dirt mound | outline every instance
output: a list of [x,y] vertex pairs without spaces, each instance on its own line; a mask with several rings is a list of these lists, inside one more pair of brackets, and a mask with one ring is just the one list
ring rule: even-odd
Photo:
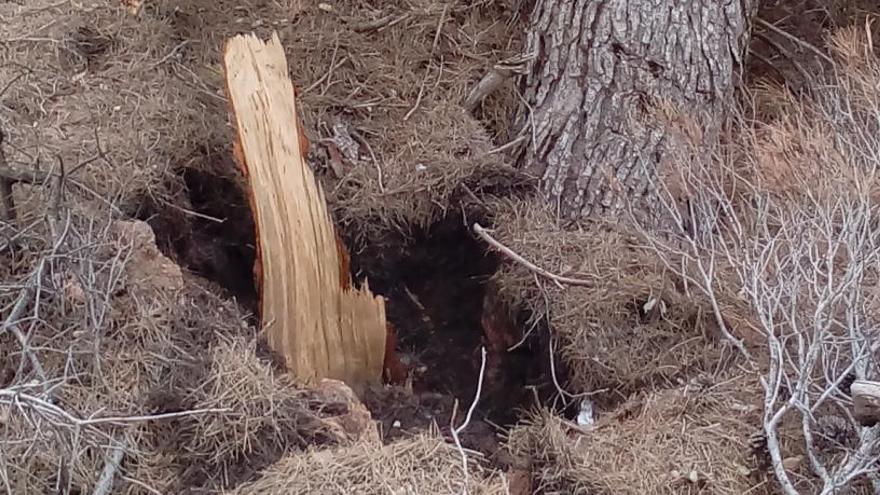
[[506,142],[510,131],[503,108],[515,99],[512,81],[478,107],[482,125],[458,105],[489,67],[517,52],[518,29],[495,19],[511,18],[510,7],[501,2],[439,4],[425,0],[392,5],[340,1],[325,9],[316,3],[242,2],[201,0],[183,3],[160,0],[145,2],[139,16],[131,16],[119,1],[98,0],[74,5],[47,1],[2,5],[0,35],[7,42],[0,63],[9,68],[0,78],[5,108],[0,124],[8,135],[10,165],[27,168],[62,155],[87,201],[110,201],[114,210],[148,221],[157,232],[160,248],[183,266],[216,281],[252,307],[254,294],[248,271],[228,268],[253,263],[253,230],[238,172],[231,161],[231,137],[219,55],[226,39],[244,31],[264,37],[278,31],[287,50],[312,151],[310,161],[324,183],[333,214],[349,241],[378,242],[390,232],[427,226],[476,193],[507,190],[525,180],[504,164],[492,141]]
[[[515,26],[496,21],[511,14],[503,2],[439,4],[422,0],[392,5],[355,1],[332,4],[249,1],[147,1],[136,17],[115,0],[66,3],[44,1],[0,4],[0,66],[0,122],[9,166],[43,174],[31,184],[14,185],[19,217],[0,243],[4,284],[0,304],[11,308],[20,297],[34,316],[21,316],[22,340],[7,332],[0,336],[0,365],[3,393],[26,392],[32,400],[24,415],[12,414],[10,395],[0,396],[4,450],[18,461],[0,465],[13,492],[47,492],[54,489],[92,491],[105,467],[116,469],[114,493],[176,493],[234,487],[283,455],[307,446],[346,445],[360,436],[351,430],[367,413],[344,395],[305,390],[281,373],[259,342],[252,315],[253,226],[231,156],[231,136],[219,62],[224,41],[238,32],[279,33],[288,52],[313,152],[310,160],[324,182],[335,214],[350,239],[383,239],[390,233],[428,225],[459,205],[458,198],[506,188],[519,179],[493,150],[493,139],[507,140],[506,99],[494,94],[477,109],[482,125],[457,104],[487,68],[517,51]],[[52,404],[54,430],[39,429],[46,413],[39,404]],[[64,194],[58,195],[52,179],[64,173]],[[67,236],[53,251],[57,235]]]
[[[459,104],[488,69],[518,53],[523,30],[518,1],[342,0],[337,2],[241,0],[149,0],[135,17],[117,0],[33,1],[0,3],[0,130],[8,165],[31,178],[14,186],[18,218],[0,221],[0,307],[4,308],[0,353],[0,480],[9,493],[91,493],[107,471],[114,475],[110,493],[388,493],[460,493],[465,481],[461,452],[449,443],[450,416],[468,405],[481,370],[480,346],[492,348],[479,411],[463,436],[466,452],[471,493],[517,493],[504,476],[530,470],[538,491],[561,493],[760,493],[767,488],[765,438],[749,443],[760,422],[758,376],[743,372],[737,350],[726,344],[711,302],[675,270],[681,253],[663,259],[634,222],[563,223],[542,199],[527,196],[532,179],[508,168],[504,158],[515,131],[507,120],[519,100],[512,80],[470,112]],[[372,413],[343,385],[328,383],[308,390],[283,372],[261,341],[253,314],[253,224],[232,154],[220,59],[223,43],[239,32],[279,33],[286,48],[312,149],[308,160],[325,185],[331,208],[352,249],[354,274],[387,296],[409,374],[407,382],[364,398]],[[787,155],[795,168],[819,150],[822,164],[873,163],[858,145],[842,155],[826,133],[857,128],[853,143],[876,143],[876,65],[867,62],[875,53],[859,48],[849,60],[852,75],[871,69],[871,76],[836,81],[850,88],[824,102],[856,100],[857,119],[826,127],[800,126],[817,120],[797,95],[764,92],[777,116],[792,113],[795,126],[766,129],[761,153]],[[792,63],[788,55],[821,47],[811,20],[830,21],[866,2],[836,3],[827,12],[767,2],[767,21],[788,28],[806,19],[813,33],[787,37],[762,24],[756,64],[781,65],[783,79],[813,69],[813,62]],[[796,416],[779,425],[783,456],[803,486],[812,486]],[[724,270],[714,274],[732,331],[754,325]],[[497,431],[517,422],[524,395],[547,406],[511,430],[506,448]],[[475,221],[490,227],[488,234],[534,266],[488,248],[470,229]],[[590,397],[599,417],[591,429],[576,423],[582,398]],[[775,169],[763,182],[792,177],[786,169]],[[746,121],[734,123],[737,131],[755,131]],[[736,153],[755,153],[749,142]]]
[[530,460],[536,488],[545,493],[598,494],[661,494],[713,493],[722,494],[764,493],[764,473],[758,469],[748,438],[758,430],[760,422],[759,392],[754,377],[741,375],[727,376],[703,375],[678,388],[640,394],[629,399],[612,412],[601,415],[593,426],[587,429],[546,412],[539,412],[510,433],[510,446],[514,454]]
[[530,307],[535,326],[551,330],[560,360],[554,365],[567,373],[568,384],[574,392],[595,392],[597,400],[611,405],[637,391],[677,386],[700,372],[712,371],[734,356],[718,340],[719,335],[711,316],[711,309],[698,293],[687,288],[644,243],[638,230],[624,222],[585,225],[575,229],[554,218],[553,213],[529,200],[505,200],[494,204],[495,226],[491,235],[527,260],[554,274],[579,281],[577,285],[557,283],[507,259],[495,277],[502,292],[514,305]]
[[466,475],[463,469],[461,453],[453,446],[432,436],[422,436],[382,446],[360,444],[342,449],[320,451],[287,457],[265,470],[260,480],[227,493],[231,495],[270,495],[278,493],[278,488],[283,486],[286,493],[303,495],[413,493],[459,494],[466,487],[468,493],[487,495],[505,493],[506,482],[495,474],[480,467],[471,454]]

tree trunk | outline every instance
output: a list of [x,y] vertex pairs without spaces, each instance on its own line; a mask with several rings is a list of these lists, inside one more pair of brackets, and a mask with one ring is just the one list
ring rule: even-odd
[[652,208],[652,177],[668,152],[666,126],[650,117],[649,108],[661,100],[698,122],[708,140],[715,139],[725,106],[736,85],[748,41],[753,0],[536,0],[528,42],[528,51],[536,55],[523,82],[526,106],[518,123],[531,138],[517,159],[523,169],[541,178],[543,191],[562,215],[572,218],[619,213],[629,199],[644,207]]

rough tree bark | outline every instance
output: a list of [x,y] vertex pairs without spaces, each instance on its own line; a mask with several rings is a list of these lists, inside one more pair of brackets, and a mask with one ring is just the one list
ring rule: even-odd
[[735,89],[749,37],[749,28],[755,0],[536,0],[528,42],[528,51],[536,55],[522,84],[526,104],[518,125],[532,138],[516,158],[523,169],[541,178],[543,191],[561,215],[572,218],[619,213],[629,198],[651,209],[652,188],[650,178],[667,153],[665,125],[651,119],[647,109],[661,100],[695,119],[703,128],[707,139],[714,139],[727,100]]

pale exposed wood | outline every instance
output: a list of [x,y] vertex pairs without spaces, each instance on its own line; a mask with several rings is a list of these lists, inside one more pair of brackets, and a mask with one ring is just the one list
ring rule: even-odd
[[880,422],[880,382],[868,381],[856,381],[851,386],[851,392],[854,406],[853,413],[855,419],[865,426],[873,426]]
[[303,157],[298,127],[296,103],[284,51],[276,34],[266,43],[249,34],[230,39],[225,50],[226,83],[238,137],[237,152],[248,177],[258,239],[261,314],[271,348],[283,356],[290,371],[299,379],[310,380],[325,378],[338,379],[352,385],[381,381],[386,336],[384,301],[370,292],[368,287],[358,290],[348,285],[349,275],[339,268],[344,265],[323,192]]

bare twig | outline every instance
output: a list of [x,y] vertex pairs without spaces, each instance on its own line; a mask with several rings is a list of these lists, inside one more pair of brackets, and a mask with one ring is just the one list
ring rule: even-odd
[[818,56],[833,66],[835,63],[828,55],[818,48],[808,42],[789,33],[775,25],[765,20],[758,17],[756,21],[759,25],[763,26],[777,34],[813,52]]
[[395,17],[392,13],[378,18],[364,21],[354,22],[350,22],[346,25],[355,32],[362,33],[377,30],[390,24]]
[[528,139],[528,135],[521,135],[514,139],[509,142],[499,146],[490,150],[485,154],[489,155],[496,154],[512,148],[516,146],[527,139]]
[[0,336],[8,330],[15,336],[21,348],[23,353],[28,359],[34,371],[37,375],[44,387],[48,387],[49,381],[47,376],[38,358],[29,345],[27,337],[22,333],[18,326],[18,322],[23,315],[25,310],[33,300],[37,291],[36,287],[40,282],[42,278],[45,265],[45,258],[39,262],[38,267],[31,276],[20,293],[12,310],[5,320],[0,328]]
[[470,91],[463,104],[464,108],[471,113],[476,110],[482,101],[501,87],[508,78],[513,74],[512,70],[504,68],[492,67]]
[[[770,46],[791,62],[791,63],[804,79],[804,81],[807,81],[811,78],[810,74],[797,59],[796,56],[783,46],[770,37],[763,33],[755,32],[754,36],[766,42]],[[773,67],[779,72],[782,73],[780,69],[774,65]]]
[[465,419],[461,425],[454,427],[454,422],[455,418],[453,414],[452,435],[457,448],[461,454],[463,474],[464,480],[462,493],[467,495],[469,482],[468,458],[460,439],[460,434],[466,429],[470,422],[481,395],[484,378],[487,357],[487,353],[485,347],[481,347],[481,365],[475,395],[466,415]]
[[112,487],[115,474],[119,468],[125,453],[125,443],[115,445],[110,449],[105,466],[93,492],[93,495],[108,495]]
[[486,229],[478,223],[474,223],[473,229],[476,234],[485,241],[512,260],[519,263],[529,270],[560,284],[565,284],[575,286],[587,286],[594,285],[592,281],[561,276],[548,271],[527,260],[523,257],[491,236]]
[[348,55],[344,56],[338,61],[335,60],[335,48],[334,50],[334,57],[331,61],[330,67],[328,69],[321,77],[304,89],[302,90],[301,95],[304,95],[309,93],[330,78],[336,69],[337,69],[349,60]]
[[94,417],[81,418],[56,405],[36,396],[22,392],[5,389],[0,389],[0,403],[22,405],[26,405],[33,410],[66,421],[70,426],[85,427],[109,424],[117,425],[156,421],[197,415],[227,413],[232,410],[228,408],[206,408],[151,415]]
[[[6,177],[0,172],[0,221],[5,221],[11,224],[15,222],[16,216],[12,185],[13,181]],[[1,171],[7,169],[7,164],[3,147],[5,136],[3,129],[0,127],[0,171]]]
[[[9,167],[0,167],[0,184],[4,181],[8,181],[13,184],[18,183],[32,185],[42,185],[51,180],[57,180],[61,177],[59,172],[48,172],[40,170],[25,170]],[[118,213],[120,212],[119,208],[114,204],[86,185],[78,181],[71,177],[65,177],[65,182],[73,185],[85,192],[89,195],[99,200]],[[92,157],[74,167],[74,169],[79,169],[81,164],[86,163],[90,163],[94,161],[94,157]]]
[[368,140],[358,132],[355,130],[351,130],[351,135],[365,146],[370,155],[375,168],[377,172],[377,181],[380,193],[385,195],[384,178],[383,169],[376,156]]

